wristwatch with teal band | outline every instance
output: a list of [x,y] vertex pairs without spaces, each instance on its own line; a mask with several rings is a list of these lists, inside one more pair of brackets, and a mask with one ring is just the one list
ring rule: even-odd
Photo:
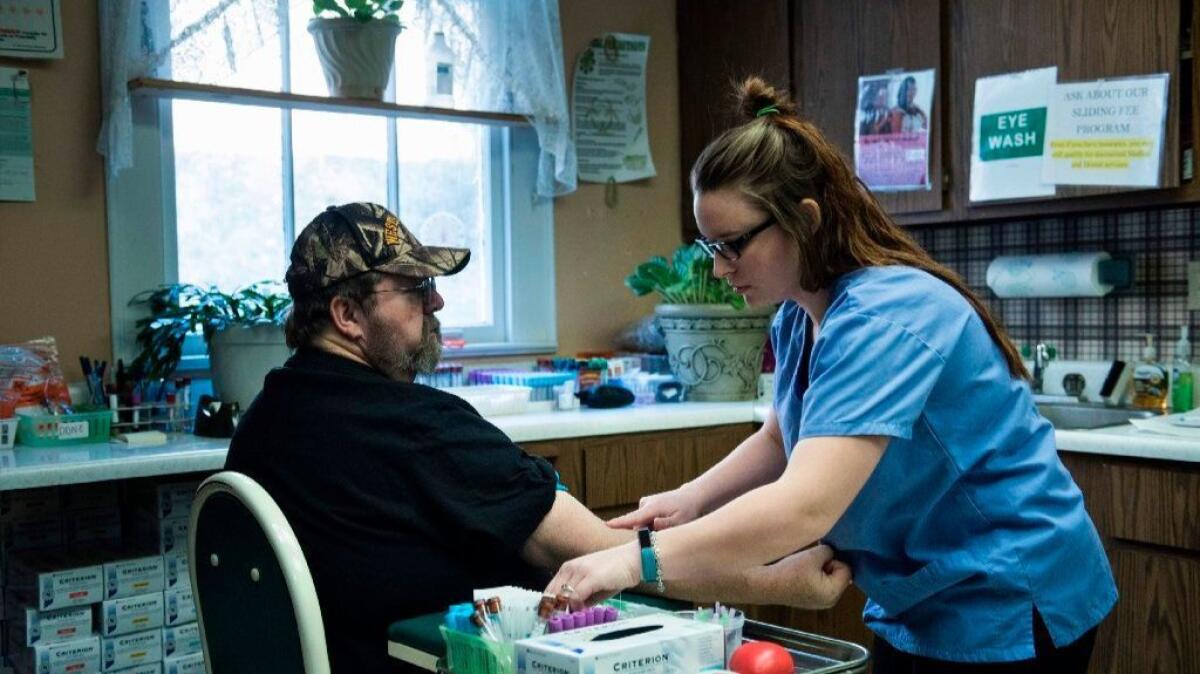
[[649,528],[638,529],[638,539],[640,548],[641,568],[641,582],[655,584],[659,593],[664,593],[665,587],[661,575],[661,566],[659,562],[657,551],[654,546],[653,532]]

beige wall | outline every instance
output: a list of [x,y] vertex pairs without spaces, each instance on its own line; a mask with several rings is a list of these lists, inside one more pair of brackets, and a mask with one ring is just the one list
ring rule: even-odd
[[79,377],[78,354],[107,358],[111,350],[103,160],[94,149],[99,129],[100,107],[97,14],[97,2],[69,2],[62,9],[65,57],[60,60],[0,59],[0,66],[28,69],[32,100],[36,201],[31,203],[0,202],[0,344],[49,335],[57,337],[68,376]]
[[669,255],[680,242],[680,145],[675,2],[668,0],[560,0],[564,55],[570,91],[575,59],[593,36],[610,31],[651,35],[647,77],[647,110],[651,151],[657,176],[648,180],[617,185],[618,204],[610,209],[605,204],[603,184],[581,183],[577,192],[557,200],[555,229],[558,336],[561,353],[570,354],[582,350],[610,348],[612,338],[624,325],[653,311],[653,298],[634,298],[622,282],[635,266],[653,253]]
[[[111,350],[103,162],[94,149],[100,122],[97,2],[72,2],[63,7],[65,59],[55,61],[0,59],[0,66],[28,68],[33,92],[33,123],[37,201],[30,203],[0,203],[0,344],[52,334],[57,337],[69,377],[79,377],[76,355],[107,357]],[[605,207],[603,185],[583,184],[578,192],[557,200],[555,234],[560,353],[609,348],[611,339],[625,324],[652,311],[653,300],[634,298],[623,285],[623,277],[651,253],[668,253],[679,243],[679,144],[675,26],[675,3],[669,0],[560,0],[565,61],[570,80],[575,58],[590,38],[602,31],[645,33],[652,37],[647,80],[649,131],[657,178],[619,186],[617,207]]]

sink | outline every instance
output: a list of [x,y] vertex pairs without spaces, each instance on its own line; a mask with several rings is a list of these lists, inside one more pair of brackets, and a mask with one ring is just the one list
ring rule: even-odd
[[1056,428],[1062,430],[1082,430],[1124,425],[1131,419],[1142,419],[1157,416],[1156,412],[1118,407],[1109,407],[1102,404],[1074,403],[1039,403],[1036,408]]

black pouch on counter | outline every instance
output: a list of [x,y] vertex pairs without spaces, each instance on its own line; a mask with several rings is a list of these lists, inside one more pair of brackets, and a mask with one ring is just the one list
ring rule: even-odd
[[210,396],[205,395],[200,398],[193,432],[195,436],[218,438],[229,438],[233,436],[239,410],[237,403],[229,404],[224,404]]
[[624,387],[609,385],[598,385],[586,389],[576,394],[582,405],[593,408],[618,408],[632,404],[635,399],[634,393]]

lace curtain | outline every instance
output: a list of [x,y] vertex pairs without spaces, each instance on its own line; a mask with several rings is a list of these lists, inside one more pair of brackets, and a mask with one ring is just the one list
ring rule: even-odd
[[[132,165],[132,114],[127,84],[132,78],[149,77],[201,83],[264,88],[264,84],[237,84],[241,72],[249,69],[248,64],[279,52],[287,11],[309,11],[309,3],[268,0],[101,0],[100,11],[103,122],[96,149],[106,157],[111,176]],[[526,115],[536,131],[540,149],[537,194],[548,198],[576,190],[576,153],[571,135],[557,0],[408,0],[412,14],[406,11],[406,32],[415,31],[431,44],[434,30],[441,30],[455,55],[460,74],[458,78],[459,106],[469,109],[507,112]]]

